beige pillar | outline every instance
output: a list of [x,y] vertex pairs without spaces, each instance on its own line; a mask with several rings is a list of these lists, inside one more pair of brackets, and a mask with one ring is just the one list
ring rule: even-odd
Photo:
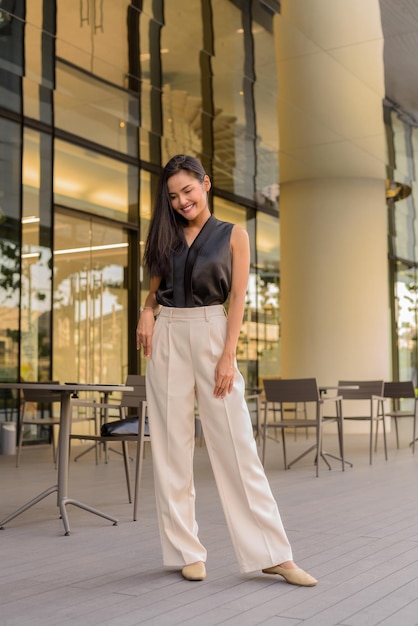
[[335,384],[340,378],[387,379],[390,375],[390,346],[387,256],[387,223],[385,193],[385,144],[382,101],[384,93],[383,74],[383,44],[378,0],[342,2],[331,0],[282,0],[282,14],[275,19],[279,89],[281,271],[282,376],[287,377],[316,376],[320,384]]

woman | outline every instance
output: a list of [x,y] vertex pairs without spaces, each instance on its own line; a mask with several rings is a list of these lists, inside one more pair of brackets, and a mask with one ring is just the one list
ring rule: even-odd
[[[250,260],[248,234],[239,226],[219,221],[209,212],[208,197],[211,183],[200,162],[191,156],[179,155],[169,160],[161,176],[144,256],[151,278],[150,289],[141,312],[137,330],[137,348],[142,347],[147,358],[147,397],[152,446],[157,509],[164,565],[182,567],[182,576],[188,580],[203,580],[206,576],[206,550],[199,540],[195,512],[195,494],[193,477],[194,411],[196,400],[211,464],[241,572],[249,572],[261,569],[264,573],[281,575],[288,583],[313,587],[318,581],[293,563],[291,548],[256,449],[250,417],[244,398],[244,382],[236,363],[236,348],[243,317]],[[229,303],[227,318],[222,304],[228,299]],[[158,308],[159,312],[156,322],[154,316]]]

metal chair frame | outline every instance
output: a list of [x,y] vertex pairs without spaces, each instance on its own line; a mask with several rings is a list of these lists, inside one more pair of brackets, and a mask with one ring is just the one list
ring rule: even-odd
[[383,427],[383,436],[385,459],[388,460],[387,447],[386,425],[384,415],[383,380],[340,380],[338,383],[343,402],[352,400],[369,402],[369,411],[367,414],[349,415],[344,408],[344,421],[354,421],[369,422],[370,426],[369,445],[369,463],[372,464],[373,450],[373,425],[376,421],[376,430],[375,453],[377,450],[377,436],[379,423],[381,422]]
[[128,409],[136,409],[138,412],[138,434],[108,435],[109,436],[97,435],[71,434],[70,439],[76,439],[96,442],[101,443],[111,442],[112,443],[121,442],[128,496],[129,503],[132,503],[131,483],[129,465],[128,442],[137,442],[135,474],[133,521],[137,521],[138,513],[140,486],[145,448],[145,443],[151,440],[150,434],[146,420],[147,412],[145,381],[145,376],[135,375],[128,375],[126,381],[126,385],[134,388],[133,392],[122,393],[122,397],[119,404],[111,403],[104,403],[92,401],[75,400],[74,405],[89,407],[94,411],[112,409],[117,409],[119,413],[119,418],[122,420],[132,416],[128,414]]
[[[282,433],[282,441],[284,465],[285,469],[289,468],[312,451],[316,450],[315,462],[316,468],[316,476],[319,477],[319,461],[321,457],[330,470],[331,468],[326,456],[340,460],[344,472],[344,463],[343,422],[342,415],[341,396],[335,396],[329,399],[320,397],[318,386],[315,378],[297,379],[277,379],[264,379],[265,400],[263,430],[263,441],[262,462],[265,463],[267,432],[268,428],[280,429]],[[334,419],[338,424],[340,457],[338,457],[323,451],[322,446],[323,404],[329,400],[336,403],[336,415]],[[316,442],[296,458],[289,463],[287,461],[286,438],[285,430],[289,429],[312,428],[316,430]],[[315,419],[302,419],[285,417],[287,403],[315,404]],[[268,418],[270,405],[274,405],[272,409],[278,411],[279,419],[269,422]]]
[[[415,389],[412,381],[395,381],[391,382],[384,382],[383,391],[383,397],[392,400],[392,406],[391,410],[385,412],[385,416],[393,418],[395,425],[395,429],[397,449],[400,447],[399,442],[398,419],[405,418],[413,418],[413,433],[412,440],[410,444],[412,448],[412,452],[415,453],[416,431],[418,407],[418,399],[416,395]],[[401,400],[413,400],[413,410],[402,410],[400,406]],[[377,436],[377,429],[376,431],[376,438]]]

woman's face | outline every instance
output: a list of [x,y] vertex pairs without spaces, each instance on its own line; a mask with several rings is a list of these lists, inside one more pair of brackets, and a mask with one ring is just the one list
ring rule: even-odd
[[206,212],[210,214],[207,199],[207,193],[210,188],[210,180],[207,175],[202,182],[185,170],[181,170],[169,178],[167,182],[167,187],[172,207],[175,211],[189,221],[193,221],[200,216],[204,217]]

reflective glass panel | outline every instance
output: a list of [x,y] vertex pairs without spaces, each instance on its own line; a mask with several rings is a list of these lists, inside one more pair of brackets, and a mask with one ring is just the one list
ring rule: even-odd
[[279,245],[279,223],[278,218],[262,212],[257,212],[257,278],[254,291],[257,299],[258,321],[258,336],[259,340],[257,353],[260,378],[280,375],[281,370],[280,355],[280,330],[279,307],[280,278],[279,265],[280,254]]
[[23,79],[24,109],[25,116],[52,124],[52,92],[54,88],[54,58],[55,36],[46,29],[52,29],[54,23],[53,12],[43,13],[41,0],[36,0],[26,4],[25,51],[25,75]]
[[140,141],[140,157],[155,163],[161,163],[161,140],[163,132],[162,121],[162,83],[161,54],[168,51],[161,46],[161,31],[163,27],[163,4],[154,2],[150,0],[144,0],[140,17],[140,52],[139,56],[141,79],[141,118]]
[[126,88],[127,75],[129,70],[128,59],[127,11],[131,0],[113,0],[109,3],[96,0],[79,0],[76,6],[67,0],[57,0],[57,30],[56,53],[58,58],[64,59],[75,66],[89,73],[103,78],[108,82],[121,87]]
[[56,90],[54,94],[55,116],[55,126],[66,131],[117,151],[137,156],[137,136],[139,123],[137,99],[124,90],[112,86],[89,75],[66,63],[58,61],[56,67]]
[[18,381],[19,312],[20,292],[21,283],[20,276],[20,215],[21,193],[21,146],[20,125],[0,118],[0,270],[0,379],[4,381]]
[[124,230],[93,219],[85,219],[66,212],[56,211],[54,225],[55,244],[54,251],[54,304],[53,325],[54,329],[53,376],[62,382],[81,382],[124,383],[127,373],[127,287],[126,282],[128,258],[128,237]]
[[[150,223],[152,207],[151,202],[151,187],[156,185],[158,177],[142,170],[141,172],[140,189],[140,239],[139,243],[140,249],[140,272],[139,276],[140,284],[140,304],[143,305],[148,294],[150,285],[149,276],[147,271],[142,264],[143,256]],[[143,355],[142,349],[139,354],[141,366],[140,372],[145,373],[146,369],[146,360]]]
[[416,132],[410,132],[410,128],[393,113],[391,117],[394,148],[396,156],[396,167],[392,175],[395,182],[404,183],[412,187],[413,192],[408,198],[394,202],[394,221],[395,229],[393,242],[395,255],[403,259],[414,260],[418,259],[417,252],[417,226],[415,205],[415,201],[417,189],[416,181],[412,175],[415,170],[413,159],[412,145],[408,145],[412,139],[418,144]]
[[51,366],[51,322],[52,258],[51,205],[52,185],[51,181],[52,159],[52,138],[29,129],[25,129],[24,136],[23,167],[22,251],[21,274],[21,378],[29,381],[50,380]]
[[[25,76],[23,80],[24,104],[24,114],[29,117],[36,119],[40,119],[39,95],[39,87],[42,81],[42,47],[41,43],[42,35],[42,30],[38,27],[33,27],[30,20],[35,17],[28,14],[25,35],[25,53],[26,59]],[[29,13],[34,13],[35,7],[39,10],[41,3],[34,2],[29,8]]]
[[395,373],[398,380],[413,380],[417,386],[418,349],[417,344],[418,318],[418,279],[417,272],[418,250],[418,230],[417,217],[418,185],[416,179],[416,167],[415,156],[418,152],[418,136],[417,129],[400,119],[393,110],[390,116],[395,166],[391,174],[394,187],[399,183],[411,189],[410,195],[403,199],[392,198],[388,201],[390,258],[393,293],[393,308],[392,312],[395,355],[393,355]]
[[[232,3],[226,3],[221,0],[213,0],[213,27],[215,35],[215,55],[212,60],[213,80],[213,96],[215,113],[213,121],[213,135],[215,157],[213,173],[215,186],[253,199],[253,172],[246,172],[247,152],[247,125],[245,105],[244,74],[245,57],[243,24],[241,11]],[[254,146],[249,146],[248,155],[254,155]]]
[[417,377],[418,359],[417,334],[418,324],[417,325],[418,303],[418,277],[416,268],[409,268],[401,263],[396,264],[395,285],[395,294],[396,330],[398,353],[399,380],[413,380],[416,387],[418,383]]
[[256,117],[256,126],[257,140],[254,145],[256,153],[256,184],[257,202],[259,206],[267,206],[277,210],[279,190],[278,183],[279,178],[278,165],[279,136],[277,106],[278,93],[277,88],[277,71],[275,57],[274,37],[272,30],[272,20],[265,11],[259,9],[256,14],[260,16],[260,21],[252,21],[252,33],[254,45],[254,67],[256,79],[254,83],[254,106]]
[[165,26],[162,30],[161,43],[161,52],[163,91],[162,97],[163,111],[163,128],[162,163],[168,162],[169,158],[178,153],[183,153],[196,155],[201,153],[201,109],[202,105],[199,55],[203,44],[202,21],[201,7],[199,2],[192,3],[188,0],[178,0],[174,2],[165,2],[164,7]]
[[121,221],[128,221],[130,208],[132,213],[138,214],[138,169],[135,167],[60,140],[56,140],[54,156],[55,160],[54,171],[54,194],[55,204],[78,209],[91,213]]
[[15,112],[21,112],[22,105],[21,96],[21,87],[24,65],[24,22],[25,4],[22,0],[18,0],[5,8],[5,10],[0,9],[0,106]]

